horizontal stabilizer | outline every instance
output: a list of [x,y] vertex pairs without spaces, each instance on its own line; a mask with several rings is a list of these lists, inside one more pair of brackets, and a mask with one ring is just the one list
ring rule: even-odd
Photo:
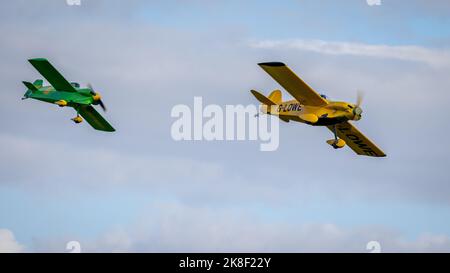
[[36,86],[29,82],[23,81],[23,83],[29,90],[33,91],[37,91],[38,89]]
[[262,94],[257,91],[253,90],[251,90],[251,93],[255,96],[257,100],[261,102],[262,104],[270,106],[272,105],[276,105],[277,104]]

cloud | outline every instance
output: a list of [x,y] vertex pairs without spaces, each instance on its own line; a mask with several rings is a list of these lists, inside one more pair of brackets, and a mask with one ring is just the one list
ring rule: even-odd
[[[0,65],[0,77],[6,91],[0,93],[0,115],[4,117],[0,137],[0,186],[30,192],[44,199],[55,198],[62,192],[68,195],[94,195],[98,203],[108,202],[109,190],[119,190],[128,195],[139,192],[152,198],[163,196],[184,202],[180,204],[163,203],[148,208],[153,212],[142,215],[142,223],[111,230],[93,241],[85,241],[105,219],[89,210],[80,211],[78,215],[89,215],[96,220],[89,223],[89,230],[80,239],[83,249],[105,251],[226,251],[364,251],[367,240],[380,240],[384,250],[413,251],[448,250],[448,236],[426,232],[429,227],[419,226],[421,235],[410,241],[388,227],[393,225],[385,215],[393,202],[416,206],[434,204],[448,206],[450,187],[446,170],[450,148],[442,142],[450,131],[446,118],[449,80],[447,70],[433,68],[448,65],[447,51],[415,46],[388,46],[301,39],[300,45],[292,46],[296,40],[270,40],[241,46],[247,37],[226,34],[212,22],[210,33],[198,33],[187,27],[182,30],[141,21],[128,20],[132,6],[126,3],[127,12],[109,6],[110,0],[76,9],[48,1],[46,6],[35,8],[27,1],[21,1],[21,8],[1,10],[11,18],[0,28],[7,38],[0,46],[3,61]],[[259,154],[257,146],[246,143],[176,143],[170,139],[170,108],[177,103],[192,103],[192,95],[203,95],[206,103],[255,103],[248,90],[256,87],[266,93],[280,86],[255,65],[262,60],[284,60],[302,77],[318,91],[324,91],[333,99],[353,100],[354,90],[360,88],[366,90],[365,117],[357,126],[388,152],[388,159],[379,160],[357,157],[348,149],[334,151],[323,142],[332,136],[328,130],[293,123],[281,125],[282,142],[279,151],[269,154]],[[20,80],[32,80],[40,76],[25,60],[30,57],[45,56],[71,81],[92,82],[101,92],[110,111],[104,115],[119,130],[112,136],[93,131],[86,123],[76,127],[69,121],[75,111],[33,101],[19,101],[24,89]],[[339,208],[343,200],[359,201],[351,205],[380,205],[374,216],[387,228],[356,226],[365,220],[366,212],[350,216]],[[294,209],[326,200],[336,207],[336,216],[310,207],[311,213],[326,220],[297,223],[298,212]],[[28,213],[43,213],[59,223],[69,223],[67,217],[56,217],[37,203]],[[266,214],[280,203],[285,206],[275,210],[287,218],[283,222],[253,215]],[[428,221],[422,214],[403,231],[416,233],[415,224]],[[48,251],[54,245],[57,252],[65,247],[64,241],[56,244],[42,243],[40,250]],[[2,220],[14,223],[19,214],[17,210],[2,216]],[[334,221],[349,217],[356,223],[347,228]],[[52,231],[55,238],[71,231],[68,227]],[[29,236],[40,237],[30,220]],[[15,15],[23,8],[24,12],[20,24]],[[63,210],[68,206],[64,201],[55,203]],[[114,211],[121,203],[113,202],[109,211]],[[265,205],[252,212],[249,207]],[[122,215],[117,222],[127,222]]]
[[25,248],[15,240],[14,233],[7,229],[0,229],[0,253],[13,253],[22,252]]
[[[450,252],[450,239],[447,235],[424,233],[414,238],[406,238],[397,230],[375,225],[368,225],[347,227],[331,223],[301,221],[301,216],[296,220],[265,218],[251,210],[228,207],[209,207],[188,205],[176,202],[156,202],[144,208],[141,216],[132,225],[113,229],[96,238],[88,240],[81,240],[82,252],[369,252],[366,248],[368,241],[379,241],[382,252]],[[73,240],[77,238],[71,237],[58,243],[53,240],[51,244],[42,240],[35,251],[54,251],[61,252],[65,241]],[[48,245],[54,245],[55,249],[48,249]]]
[[[144,187],[152,187],[166,183],[182,184],[183,178],[188,177],[199,183],[216,179],[222,176],[223,171],[220,165],[212,163],[198,161],[181,157],[128,155],[112,150],[107,150],[95,148],[85,149],[81,147],[75,148],[60,142],[37,141],[32,139],[16,137],[0,134],[0,147],[4,152],[0,158],[3,170],[0,179],[0,184],[33,185],[57,187],[58,183],[62,188],[69,186],[85,188],[101,188],[107,186],[123,186],[140,185]],[[68,174],[68,162],[60,160],[62,154],[70,154],[76,175],[72,180]],[[20,172],[11,167],[20,165],[24,166],[27,172]],[[52,167],[50,172],[48,167],[49,161]],[[39,161],[34,157],[39,154]]]
[[251,210],[234,208],[194,206],[175,202],[159,202],[147,209],[153,213],[145,212],[134,228],[128,231],[132,245],[127,248],[136,251],[157,251],[172,252],[176,251],[199,252],[227,252],[231,251],[248,252],[366,252],[366,243],[372,240],[378,240],[384,247],[385,252],[450,252],[450,238],[445,235],[424,234],[415,239],[407,240],[399,233],[394,230],[378,226],[362,226],[344,227],[331,223],[305,222],[300,213],[297,220],[276,219],[258,214]]
[[286,49],[308,51],[322,54],[335,55],[344,55],[379,58],[392,59],[406,61],[421,62],[436,67],[445,67],[450,66],[450,50],[444,49],[432,49],[413,45],[405,46],[373,45],[371,44],[344,42],[340,42],[317,40],[289,39],[291,40],[265,40],[250,43],[250,46],[255,48],[270,49]]

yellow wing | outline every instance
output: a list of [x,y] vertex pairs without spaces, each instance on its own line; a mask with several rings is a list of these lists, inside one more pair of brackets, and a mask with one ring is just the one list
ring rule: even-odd
[[290,69],[283,63],[277,62],[271,62],[267,63],[263,63],[257,64],[265,71],[287,91],[299,102],[304,105],[319,106],[323,106],[328,104],[327,100],[324,99],[301,79]]
[[[387,155],[370,140],[365,136],[353,125],[348,121],[336,125],[336,132],[339,138],[343,139],[349,147],[359,155],[364,155],[374,157],[384,157]],[[333,130],[333,126],[327,126],[332,132]]]

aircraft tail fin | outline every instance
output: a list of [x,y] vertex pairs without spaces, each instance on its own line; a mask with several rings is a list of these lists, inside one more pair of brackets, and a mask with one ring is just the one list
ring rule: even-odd
[[[38,88],[33,84],[29,82],[23,81],[23,83],[27,88],[28,89],[24,95],[22,99],[25,99],[30,97],[32,93],[38,90]],[[37,82],[36,80],[35,83]]]
[[276,104],[281,104],[282,102],[282,94],[280,90],[275,90],[272,92],[271,93],[268,98],[273,102]]
[[43,85],[43,80],[41,79],[39,79],[35,81],[34,80],[33,84],[37,89],[41,88]]

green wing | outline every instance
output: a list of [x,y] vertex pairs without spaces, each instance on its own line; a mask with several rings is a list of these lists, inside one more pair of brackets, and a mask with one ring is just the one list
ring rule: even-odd
[[58,71],[52,66],[48,60],[41,58],[33,59],[28,60],[35,68],[57,91],[76,92],[76,90]]
[[94,129],[104,131],[110,132],[114,132],[116,130],[95,110],[92,106],[88,106],[82,105],[84,106],[79,106],[79,108],[77,109],[79,113]]

